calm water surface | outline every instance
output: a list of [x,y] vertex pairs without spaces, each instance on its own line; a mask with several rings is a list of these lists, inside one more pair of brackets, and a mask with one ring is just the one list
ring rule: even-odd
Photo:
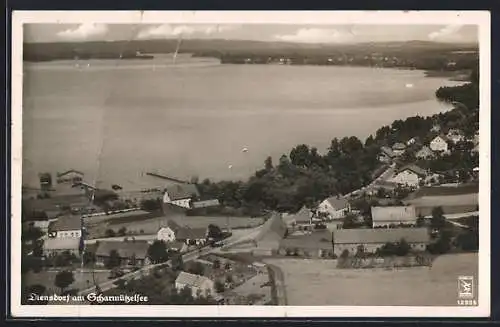
[[189,178],[195,175],[201,178],[222,179],[244,178],[263,166],[264,159],[270,155],[277,161],[280,155],[288,152],[296,144],[305,143],[325,150],[332,138],[354,135],[364,139],[383,125],[415,114],[428,115],[448,109],[435,100],[434,93],[439,86],[456,84],[441,78],[425,78],[423,72],[372,68],[254,65],[221,65],[210,60],[180,61],[174,66],[163,58],[154,60],[104,61],[73,62],[27,63],[24,70],[23,137],[23,183],[36,185],[38,173],[44,171],[57,172],[72,168],[84,171],[88,180],[98,180],[105,187],[115,182],[132,190],[144,187],[143,172],[154,170],[161,171],[180,178]]

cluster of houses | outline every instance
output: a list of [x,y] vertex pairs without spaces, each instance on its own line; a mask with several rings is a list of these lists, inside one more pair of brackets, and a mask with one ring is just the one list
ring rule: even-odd
[[[429,229],[422,227],[417,227],[417,218],[415,214],[415,207],[402,207],[372,207],[373,216],[373,228],[365,228],[343,229],[336,225],[332,228],[329,223],[327,228],[314,231],[312,213],[307,217],[306,213],[307,209],[303,210],[295,215],[276,215],[266,223],[267,227],[263,229],[256,242],[256,247],[252,254],[261,256],[275,254],[315,258],[340,256],[345,250],[354,255],[361,245],[366,253],[374,253],[388,243],[396,243],[404,239],[414,251],[424,251],[431,240]],[[298,224],[310,227],[302,229],[296,229]]]
[[[393,163],[410,149],[414,150],[415,158],[419,160],[429,160],[443,155],[450,154],[452,147],[463,141],[473,142],[474,147],[470,150],[476,154],[479,150],[479,135],[477,132],[472,139],[467,140],[462,132],[457,129],[449,129],[447,134],[440,133],[441,130],[439,126],[434,126],[430,132],[438,133],[428,144],[422,145],[417,137],[410,138],[406,143],[396,143],[391,147],[385,146],[381,147],[380,152],[378,156],[378,160],[384,163]],[[402,185],[415,188],[423,183],[427,184],[439,176],[413,164],[401,167],[390,181],[398,185]],[[479,168],[475,167],[474,173],[478,172]]]

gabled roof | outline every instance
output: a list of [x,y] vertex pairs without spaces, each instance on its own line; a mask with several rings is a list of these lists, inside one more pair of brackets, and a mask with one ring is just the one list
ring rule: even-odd
[[82,175],[83,177],[84,173],[77,170],[72,169],[67,171],[66,171],[62,173],[57,173],[57,177],[61,177],[67,175],[71,173],[76,173],[74,174]]
[[402,222],[406,221],[411,222],[417,219],[415,207],[411,206],[389,206],[387,207],[372,207],[371,210],[372,218],[373,222]]
[[259,234],[256,239],[260,242],[267,242],[271,241],[272,242],[281,240],[285,236],[287,228],[282,219],[280,214],[275,214],[265,222]]
[[44,240],[43,248],[46,250],[78,250],[79,248],[80,243],[80,239],[78,238],[48,238]]
[[82,226],[81,225],[81,217],[77,216],[64,216],[59,218],[54,222],[49,225],[49,232],[63,231],[80,230]]
[[433,154],[434,153],[428,146],[424,146],[419,150],[417,151],[416,155],[417,155],[422,152],[423,153]]
[[324,201],[327,201],[334,209],[339,210],[346,208],[349,204],[349,202],[346,198],[339,196],[333,196],[328,198]]
[[416,174],[420,176],[426,176],[427,174],[425,170],[413,164],[409,164],[411,165],[407,165],[398,170],[398,174],[402,172],[407,170],[411,171]]
[[403,238],[409,243],[427,243],[430,239],[427,228],[394,228],[390,229],[341,229],[333,231],[334,244],[371,244],[369,243],[384,244],[390,242],[398,242]]
[[199,196],[199,193],[197,188],[195,184],[177,184],[175,185],[167,186],[166,191],[169,197],[172,201],[191,198],[194,196]]
[[289,214],[283,215],[282,219],[285,223],[294,222],[298,222],[296,223],[302,222],[306,222],[310,221],[311,217],[311,210],[304,206],[297,212],[293,214]]
[[449,142],[449,138],[445,135],[444,134],[440,134],[438,135],[431,140],[431,142],[432,142],[438,138],[441,138],[443,141],[448,142]]
[[394,150],[402,150],[406,149],[406,145],[402,143],[398,143],[400,142],[396,143],[392,146],[393,151]]
[[186,286],[196,288],[202,288],[203,284],[208,281],[211,285],[214,282],[210,280],[210,279],[204,276],[197,275],[189,273],[182,271],[178,276],[175,282],[177,284],[185,285]]
[[179,240],[183,240],[187,239],[196,240],[205,239],[207,234],[207,229],[205,228],[196,228],[182,227],[178,229],[177,229],[175,237]]
[[394,152],[393,153],[392,149],[386,146],[382,146],[380,150],[381,150],[381,152],[391,158],[392,158],[396,156]]
[[117,251],[120,258],[128,258],[135,257],[139,259],[145,259],[147,256],[147,252],[150,245],[147,241],[122,241],[124,242],[116,241],[115,242],[109,241],[99,242],[96,252],[96,256],[108,257],[111,251],[113,250]]

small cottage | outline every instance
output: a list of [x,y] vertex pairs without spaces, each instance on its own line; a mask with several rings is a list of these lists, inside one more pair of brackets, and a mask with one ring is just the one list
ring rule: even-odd
[[400,185],[414,187],[418,187],[421,181],[425,179],[428,173],[423,169],[415,165],[408,165],[403,167],[398,171],[392,179],[392,181]]
[[362,245],[364,252],[375,253],[376,251],[387,243],[391,243],[400,242],[403,238],[410,246],[412,250],[419,251],[424,251],[429,243],[430,241],[430,236],[427,228],[400,228],[388,229],[379,228],[375,229],[340,229],[333,232],[334,253],[339,257],[346,249],[350,255],[354,255]]
[[201,296],[204,297],[214,297],[216,293],[215,290],[215,283],[207,277],[189,273],[185,272],[181,272],[175,281],[175,286],[178,291],[180,291],[185,288],[189,288],[193,297],[196,298]]
[[324,200],[324,201],[319,204],[317,211],[326,215],[330,219],[336,219],[345,217],[351,210],[350,202],[345,198],[338,195],[337,196],[333,196]]
[[449,141],[447,137],[443,135],[438,135],[430,142],[429,146],[432,151],[440,153],[447,153],[449,152],[449,148],[448,143]]

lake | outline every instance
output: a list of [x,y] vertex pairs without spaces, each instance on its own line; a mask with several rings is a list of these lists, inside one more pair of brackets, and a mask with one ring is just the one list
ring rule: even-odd
[[38,185],[37,173],[75,169],[83,171],[89,181],[98,181],[103,188],[115,182],[130,190],[145,187],[143,173],[151,170],[160,171],[179,178],[241,179],[262,168],[266,156],[272,156],[275,162],[295,145],[303,143],[317,147],[321,152],[325,151],[332,138],[355,135],[363,140],[383,125],[414,115],[430,115],[449,109],[446,105],[436,102],[434,93],[439,86],[458,84],[442,78],[427,78],[422,71],[353,67],[290,66],[272,65],[221,65],[210,59],[180,59],[174,67],[167,57],[152,60],[92,61],[62,61],[42,63],[25,63],[24,71],[23,128],[23,184]]

